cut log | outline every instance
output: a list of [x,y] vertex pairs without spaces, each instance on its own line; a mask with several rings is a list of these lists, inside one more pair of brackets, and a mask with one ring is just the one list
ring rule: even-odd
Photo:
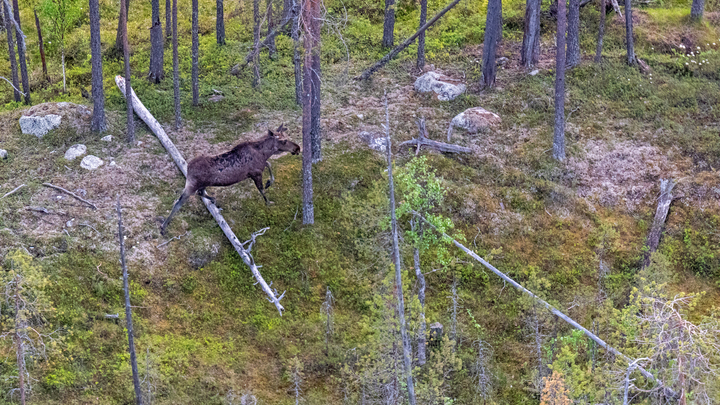
[[[529,296],[556,316],[582,332],[601,347],[610,352],[614,355],[623,359],[630,365],[636,364],[637,360],[630,358],[608,344],[597,336],[529,290],[524,287],[499,270],[472,251],[445,233],[439,231],[435,226],[416,211],[411,212],[441,234],[444,240],[450,241],[456,246],[508,283],[521,292]],[[649,372],[637,364],[637,368],[645,378],[658,384],[662,389],[664,395],[670,398],[678,398],[678,394],[669,387],[666,386]]]
[[354,79],[356,80],[366,80],[373,74],[396,56],[403,50],[413,43],[416,38],[422,33],[437,22],[442,16],[460,2],[460,0],[453,0],[452,2],[437,14],[429,21],[425,24],[414,34],[401,44],[396,47],[373,66],[366,70],[359,76]]
[[646,245],[647,249],[644,258],[642,267],[645,268],[650,264],[650,256],[658,249],[660,238],[662,234],[671,203],[673,198],[671,192],[676,183],[671,179],[660,179],[660,195],[658,200],[658,204],[651,230],[648,236]]
[[[279,295],[267,284],[260,273],[258,268],[248,250],[245,249],[225,220],[217,207],[208,198],[201,198],[206,207],[218,224],[232,245],[243,261],[249,268],[257,282],[268,297],[268,300],[275,305],[281,315],[284,308],[280,303],[285,293]],[[171,156],[183,175],[187,176],[187,163],[178,150],[169,138],[162,127],[137,97],[133,89],[131,89],[132,104],[135,112],[148,126],[154,133]],[[123,77],[118,75],[115,80],[123,95],[125,94],[125,81]]]

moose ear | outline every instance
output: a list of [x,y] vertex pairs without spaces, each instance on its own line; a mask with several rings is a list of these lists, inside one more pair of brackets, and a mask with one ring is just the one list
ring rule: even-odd
[[275,134],[270,130],[268,130],[268,136],[271,137],[275,137]]

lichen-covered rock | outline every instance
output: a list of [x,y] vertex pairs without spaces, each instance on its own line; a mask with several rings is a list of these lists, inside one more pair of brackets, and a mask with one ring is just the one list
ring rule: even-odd
[[64,156],[66,160],[72,161],[76,158],[85,154],[87,150],[86,146],[82,144],[77,144],[72,146],[66,151],[66,152]]
[[81,167],[88,170],[94,170],[98,168],[104,164],[103,160],[93,155],[87,155],[89,156],[84,157],[82,161],[81,162]]
[[107,135],[107,136],[101,138],[101,141],[110,142],[112,141],[112,137],[111,135]]
[[413,86],[417,92],[435,92],[438,100],[447,101],[455,99],[456,97],[465,92],[466,86],[456,79],[453,79],[444,75],[430,71],[417,78]]
[[62,118],[61,116],[53,114],[49,114],[44,116],[23,116],[18,120],[23,134],[30,134],[35,136],[41,138],[50,131],[56,128],[60,125]]
[[2,149],[0,149],[0,159],[6,159],[8,155],[8,152],[6,150]]
[[386,139],[384,135],[377,133],[372,133],[365,131],[359,132],[359,137],[372,149],[379,152],[386,152]]
[[450,124],[447,134],[448,141],[449,141],[453,132],[455,127],[466,129],[468,132],[473,134],[495,126],[502,122],[500,116],[494,113],[488,111],[480,107],[475,107],[466,110],[453,118]]

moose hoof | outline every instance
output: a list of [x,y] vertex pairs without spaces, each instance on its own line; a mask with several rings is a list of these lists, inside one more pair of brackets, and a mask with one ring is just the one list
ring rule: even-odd
[[273,201],[268,200],[266,203],[266,206],[274,205],[276,203]]

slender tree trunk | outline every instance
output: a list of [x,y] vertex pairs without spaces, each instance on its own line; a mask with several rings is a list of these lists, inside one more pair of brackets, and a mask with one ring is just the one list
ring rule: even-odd
[[172,5],[171,0],[165,0],[165,18],[166,22],[165,29],[165,35],[166,39],[171,39],[172,37]]
[[259,6],[260,0],[253,0],[253,17],[254,21],[253,42],[254,51],[252,60],[253,66],[253,78],[252,87],[254,88],[260,85],[260,75],[258,63],[260,36],[260,17]]
[[24,94],[25,104],[31,104],[29,81],[27,68],[26,49],[24,37],[21,27],[18,2],[17,0],[13,0],[13,17],[15,21],[14,28],[16,34],[17,42],[19,65],[21,74],[21,78]]
[[101,41],[100,34],[100,23],[99,0],[89,0],[90,37],[92,76],[92,96],[94,105],[91,123],[91,130],[95,132],[102,132],[106,130],[106,126],[104,110],[104,100],[103,77]]
[[[421,305],[420,309],[419,320],[420,324],[418,330],[418,339],[417,344],[418,348],[417,352],[418,356],[417,364],[421,366],[426,363],[426,332],[425,307],[425,296],[426,286],[424,274],[422,273],[420,263],[419,248],[414,246],[413,255],[415,271],[418,282],[418,299]],[[423,227],[423,223],[418,221],[413,217],[411,221],[411,225],[412,231],[417,233],[418,238],[422,238]]]
[[[125,305],[126,323],[132,374],[136,400],[136,405],[142,405],[142,395],[137,364],[137,360],[134,343],[134,335],[129,288],[128,272],[125,259],[124,236],[120,200],[118,196],[117,205],[118,223],[120,247],[120,256],[123,275],[124,295]],[[126,89],[131,88],[127,84]],[[130,104],[132,102],[128,100]]]
[[311,26],[311,22],[315,17],[313,13],[315,7],[313,3],[317,3],[320,0],[303,0],[303,5],[302,9],[303,17],[304,39],[305,57],[303,69],[303,126],[302,130],[303,134],[303,148],[302,152],[303,156],[302,168],[303,174],[303,224],[314,224],[314,209],[312,175],[312,140],[311,136],[312,128],[312,101],[313,97],[312,74],[312,57],[315,40],[313,36],[313,30]]
[[275,37],[270,34],[274,31],[275,24],[273,18],[273,7],[272,0],[267,0],[267,6],[266,15],[268,25],[267,30],[267,37],[269,40],[268,46],[269,52],[269,57],[274,60],[276,56],[276,48]]
[[15,54],[15,47],[13,37],[13,32],[15,32],[11,18],[11,14],[6,3],[3,2],[4,13],[3,14],[6,30],[11,70],[14,95],[14,99],[17,103],[21,101],[21,95],[19,90],[20,86],[19,81],[17,67],[17,60]]
[[310,26],[312,31],[312,40],[313,44],[312,55],[311,78],[312,88],[312,102],[311,107],[312,111],[311,124],[312,158],[313,164],[322,160],[321,137],[322,139],[320,115],[321,117],[321,74],[320,51],[321,44],[320,19],[320,0],[311,0],[313,18],[310,22]]
[[124,1],[125,6],[120,8],[120,13],[118,21],[118,27],[116,37],[115,49],[119,52],[124,55],[123,46],[123,21],[125,21],[125,26],[126,28],[129,9],[129,0]]
[[[126,18],[122,21],[123,53],[126,89],[127,117],[127,142],[131,144],[135,142],[135,132],[133,111],[131,93],[131,76],[129,54],[129,48],[127,28],[127,13],[120,14]],[[128,0],[121,0],[121,9],[125,9]]]
[[222,45],[226,44],[225,36],[224,13],[224,0],[216,0],[216,40],[217,44]]
[[180,80],[179,75],[178,39],[178,31],[177,26],[178,22],[177,11],[177,0],[172,0],[172,30],[173,52],[173,71],[174,93],[175,126],[176,131],[181,127],[180,88],[179,84]]
[[199,27],[198,17],[199,11],[199,4],[198,0],[192,0],[192,98],[193,106],[199,106]]
[[580,0],[569,0],[568,21],[567,45],[566,60],[567,67],[571,68],[579,65],[581,60],[579,38],[580,12]]
[[[300,24],[299,26],[300,17],[298,12],[293,21],[291,34],[293,41],[293,58],[295,82],[295,92],[296,102],[298,105],[302,105],[303,96],[302,95],[302,63],[300,55],[300,45],[299,41],[300,31]],[[298,0],[293,0],[293,7],[296,7]]]
[[594,61],[599,64],[602,60],[602,54],[604,35],[605,30],[606,14],[606,0],[600,0],[600,18],[598,36],[596,53]]
[[24,322],[21,318],[20,291],[20,275],[16,276],[15,291],[15,319],[16,323],[14,336],[16,344],[16,359],[18,367],[19,386],[20,396],[20,404],[25,405],[26,403],[25,381],[24,380],[25,374],[24,343],[22,337],[19,332],[21,329],[25,327]]
[[526,9],[524,23],[524,32],[521,55],[521,63],[524,67],[529,68],[533,67],[538,63],[539,53],[540,26],[540,14],[541,0],[526,0]]
[[501,0],[489,0],[487,9],[486,24],[483,51],[482,80],[481,87],[492,87],[495,85],[496,73],[496,52],[497,44],[500,39],[500,35],[502,26],[502,5]]
[[691,10],[691,20],[694,21],[698,21],[702,20],[704,12],[705,0],[694,0],[692,1]]
[[[425,65],[425,30],[418,36],[418,44],[417,67],[418,70],[422,70]],[[420,28],[425,25],[427,17],[427,0],[420,0],[420,17],[419,26]]]
[[66,83],[66,79],[65,58],[65,53],[64,44],[62,44],[61,47],[61,65],[63,80],[63,93],[67,93]]
[[42,36],[42,32],[40,23],[37,12],[38,11],[34,10],[34,14],[36,26],[36,28],[38,35],[38,40],[39,48],[41,59],[43,72],[43,76],[44,80],[47,80],[48,75],[43,41]]
[[626,39],[627,53],[627,61],[628,65],[633,66],[637,63],[636,56],[635,57],[634,49],[633,28],[632,15],[631,0],[625,0]]
[[565,0],[561,0],[557,2],[558,6],[557,15],[557,38],[555,90],[555,118],[553,148],[553,157],[557,160],[561,162],[565,160],[565,115],[564,111],[565,95],[565,69],[566,63],[565,59],[566,53],[566,9]]
[[151,83],[159,83],[164,77],[164,44],[161,20],[160,17],[159,0],[151,0],[151,6],[152,10],[151,14],[152,24],[150,31],[151,43],[150,68],[148,77]]
[[396,283],[395,287],[398,304],[397,309],[398,318],[400,325],[400,331],[403,348],[404,370],[406,376],[408,395],[410,405],[416,405],[416,400],[413,381],[412,370],[412,353],[410,341],[406,329],[404,300],[403,295],[403,288],[398,236],[398,229],[395,208],[395,201],[394,184],[392,170],[392,159],[389,117],[387,95],[385,95],[385,120],[387,160],[388,168],[389,191],[390,203],[391,223],[393,242],[393,250],[392,255],[395,268]]
[[385,12],[384,21],[383,32],[382,47],[392,47],[394,43],[394,36],[395,14],[395,0],[385,0]]

